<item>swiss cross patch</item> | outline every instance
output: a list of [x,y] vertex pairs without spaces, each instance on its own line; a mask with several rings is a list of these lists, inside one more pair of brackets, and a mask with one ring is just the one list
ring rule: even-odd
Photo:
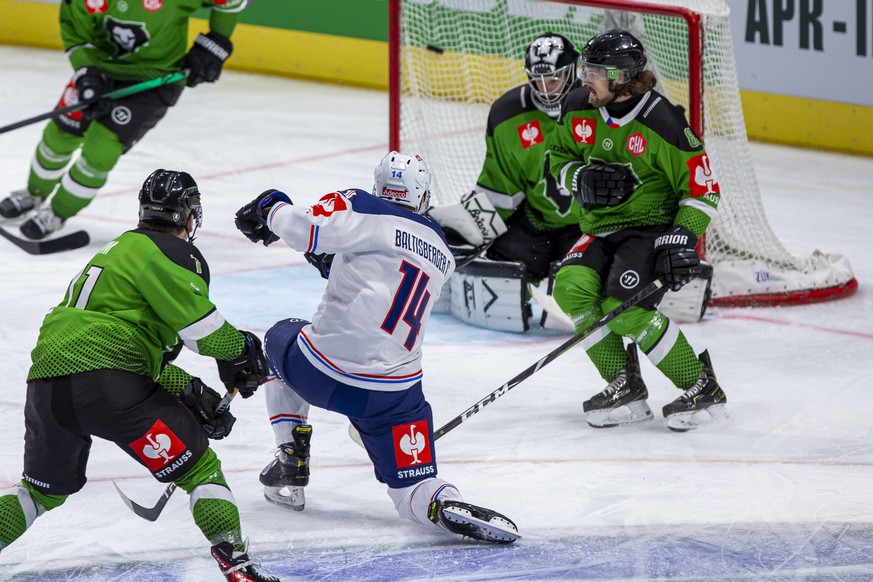
[[107,0],[84,0],[86,10],[88,14],[106,13],[108,10],[108,4]]
[[626,150],[636,157],[642,155],[645,151],[647,141],[641,133],[637,132],[629,136],[626,145]]
[[156,12],[162,8],[162,0],[142,0],[143,8],[152,13]]
[[144,436],[128,444],[130,448],[152,472],[157,472],[174,461],[187,450],[187,447],[159,418]]
[[687,162],[690,174],[689,179],[689,187],[691,197],[699,197],[708,194],[716,194],[720,195],[720,189],[715,172],[711,165],[711,161],[708,155],[704,153],[690,158]]
[[526,149],[541,143],[544,141],[539,121],[535,119],[534,121],[518,126],[517,129],[521,142],[523,148]]
[[425,419],[408,424],[392,426],[392,431],[397,468],[413,467],[419,465],[432,463],[432,459],[428,439],[428,423]]
[[313,216],[329,216],[336,212],[348,210],[348,204],[344,197],[337,192],[332,192],[322,197],[317,203],[310,208],[310,210]]

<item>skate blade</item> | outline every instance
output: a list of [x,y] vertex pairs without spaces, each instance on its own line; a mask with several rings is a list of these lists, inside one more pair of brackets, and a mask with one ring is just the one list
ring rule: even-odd
[[274,487],[264,486],[264,497],[268,502],[297,511],[303,511],[305,504],[305,495],[302,487],[294,487],[290,486],[278,487]]
[[623,406],[612,409],[608,409],[591,411],[587,412],[587,423],[594,428],[609,428],[652,421],[654,417],[653,413],[647,402],[643,401],[635,401]]
[[517,541],[521,536],[513,525],[497,517],[487,522],[474,517],[468,512],[460,508],[447,507],[442,510],[443,519],[461,526],[465,529],[471,528],[469,532],[463,535],[486,542],[507,544]]
[[730,420],[725,404],[717,404],[703,410],[690,412],[682,412],[671,415],[667,418],[667,425],[669,429],[678,432],[687,432],[702,427],[716,425],[724,423]]

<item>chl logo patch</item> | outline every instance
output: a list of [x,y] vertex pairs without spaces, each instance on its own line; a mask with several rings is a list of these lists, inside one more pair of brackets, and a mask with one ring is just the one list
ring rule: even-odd
[[156,12],[162,8],[162,0],[142,0],[143,8],[152,13]]
[[347,202],[343,196],[337,192],[332,192],[322,197],[316,204],[311,207],[312,216],[331,216],[334,212],[338,212],[347,210],[348,206]]
[[427,441],[429,432],[427,420],[421,420],[409,424],[393,426],[392,431],[395,452],[396,468],[403,468],[432,463],[432,459],[429,445]]
[[574,139],[577,143],[581,143],[589,145],[593,145],[595,142],[595,124],[594,120],[585,118],[573,118],[572,123],[572,134]]
[[638,132],[628,137],[626,147],[629,152],[636,157],[640,156],[645,152],[647,141],[641,133]]
[[517,128],[522,147],[526,149],[539,144],[543,142],[544,140],[540,124],[538,120],[533,121],[519,126]]
[[144,436],[128,444],[130,448],[144,463],[152,472],[156,472],[185,452],[187,447],[159,418]]
[[689,183],[690,193],[691,197],[698,197],[710,194],[720,194],[720,189],[716,175],[708,155],[704,153],[690,158],[687,162],[690,174]]

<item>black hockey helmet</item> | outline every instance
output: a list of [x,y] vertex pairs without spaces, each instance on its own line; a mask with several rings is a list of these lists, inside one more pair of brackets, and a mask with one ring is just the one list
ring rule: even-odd
[[587,68],[605,68],[607,80],[623,83],[627,82],[639,76],[644,69],[647,62],[647,55],[641,42],[629,32],[618,29],[611,29],[595,36],[587,42],[582,51],[580,75],[583,79]]
[[[559,113],[561,102],[576,82],[575,75],[577,63],[580,55],[574,44],[566,36],[552,32],[545,32],[534,39],[527,49],[525,56],[525,70],[535,103],[547,113]],[[553,80],[560,81],[554,89],[546,90],[546,83]]]
[[139,194],[140,209],[139,218],[143,221],[175,226],[184,228],[187,224],[189,216],[193,213],[196,218],[195,230],[202,225],[202,209],[199,189],[191,175],[185,172],[170,170],[158,169],[148,176],[144,182]]

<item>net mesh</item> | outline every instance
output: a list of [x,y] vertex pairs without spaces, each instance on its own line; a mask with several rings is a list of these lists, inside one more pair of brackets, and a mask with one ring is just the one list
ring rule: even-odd
[[[703,112],[701,132],[720,183],[722,198],[718,214],[706,235],[706,258],[715,265],[739,261],[754,271],[811,273],[820,268],[821,256],[803,257],[790,253],[774,234],[765,214],[745,130],[730,31],[729,9],[723,0],[651,0],[644,4],[688,8],[700,15],[702,24],[703,90],[689,90],[689,25],[683,17],[644,13],[635,2],[617,0],[612,8],[593,7],[580,0],[400,0],[400,103],[399,144],[405,150],[421,153],[433,173],[433,204],[454,203],[476,183],[485,153],[484,131],[490,104],[504,92],[527,81],[522,67],[525,48],[538,35],[549,30],[567,35],[581,49],[589,38],[613,26],[627,29],[640,38],[648,52],[650,65],[659,79],[658,90],[689,111],[696,100]],[[805,288],[836,284],[832,276],[825,282],[792,282],[791,286]],[[761,290],[747,289],[750,294]]]

